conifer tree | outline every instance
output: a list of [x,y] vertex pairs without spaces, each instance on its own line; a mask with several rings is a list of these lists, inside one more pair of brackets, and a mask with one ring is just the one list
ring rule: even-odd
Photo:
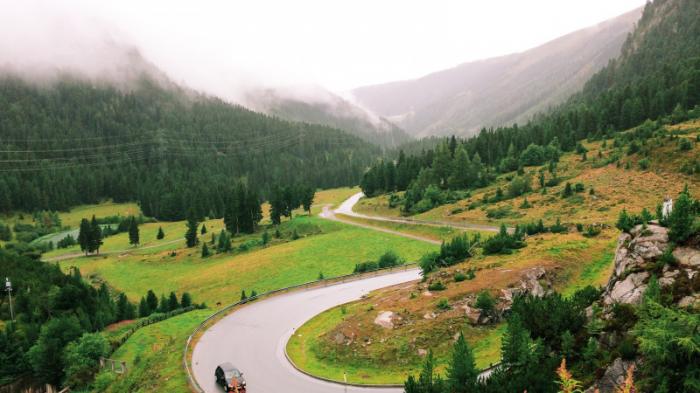
[[689,194],[687,184],[684,189],[679,195],[674,204],[671,212],[668,217],[669,239],[677,243],[681,243],[688,239],[693,234],[693,224],[694,220],[693,203]]
[[211,253],[207,245],[207,243],[203,243],[202,247],[201,256],[202,258],[206,258],[210,256],[211,254]]
[[315,190],[311,187],[306,187],[303,189],[302,202],[301,200],[302,204],[304,210],[307,211],[308,215],[311,215],[311,206],[312,206],[315,195]]
[[138,224],[135,218],[133,216],[130,218],[129,225],[129,238],[130,244],[134,245],[138,245],[139,243],[139,231]]
[[188,292],[184,292],[182,295],[180,303],[180,305],[182,308],[186,308],[191,306],[192,304],[192,300],[191,296]]
[[138,311],[139,317],[145,317],[149,315],[150,315],[150,311],[146,302],[146,298],[142,297],[139,303],[139,306]]
[[148,311],[149,315],[154,312],[158,310],[159,306],[159,302],[157,297],[153,291],[149,290],[147,293],[146,298],[146,302],[148,307]]
[[176,295],[174,292],[171,292],[168,299],[168,311],[172,311],[177,310],[180,306],[180,304]]
[[95,252],[99,255],[99,249],[103,243],[102,238],[103,240],[102,232],[101,228],[97,221],[95,216],[93,215],[90,225],[90,229],[89,242],[88,250],[91,252]]
[[83,218],[80,224],[80,228],[78,238],[78,242],[82,251],[84,251],[86,255],[90,252],[92,231],[89,221],[85,218]]
[[187,230],[185,236],[186,242],[186,246],[189,248],[195,247],[198,242],[197,232],[198,226],[198,222],[191,213],[187,223]]
[[471,349],[466,341],[461,331],[459,336],[453,347],[452,356],[451,360],[448,366],[447,375],[447,382],[450,392],[457,393],[471,393],[476,391],[475,385],[476,385],[478,373],[475,363],[474,356]]
[[157,238],[158,240],[162,240],[165,236],[163,229],[159,226],[158,232],[157,234]]
[[203,235],[207,233],[207,229],[205,223],[203,223],[201,229],[200,234]]

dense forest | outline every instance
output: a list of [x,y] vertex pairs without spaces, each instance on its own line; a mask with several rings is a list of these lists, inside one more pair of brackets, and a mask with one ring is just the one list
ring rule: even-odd
[[198,216],[223,217],[225,196],[232,193],[233,183],[244,182],[262,198],[266,198],[273,187],[299,183],[322,188],[357,184],[365,168],[379,153],[379,148],[339,130],[323,126],[289,122],[256,113],[211,97],[198,96],[171,86],[164,87],[145,77],[131,91],[122,91],[107,85],[92,84],[67,78],[48,87],[39,87],[12,76],[4,76],[0,85],[0,211],[62,210],[78,204],[93,203],[105,198],[112,198],[116,201],[138,201],[145,215],[163,219],[182,219],[192,208]]
[[363,191],[368,195],[397,191],[409,190],[403,209],[407,212],[424,210],[412,205],[426,199],[427,190],[438,198],[450,199],[450,195],[437,195],[436,189],[428,190],[431,185],[436,188],[456,190],[480,187],[487,184],[500,172],[509,172],[524,166],[541,164],[557,160],[560,151],[573,151],[580,140],[614,136],[615,132],[636,126],[648,119],[658,120],[657,124],[677,122],[700,115],[700,12],[700,2],[689,0],[659,0],[647,5],[637,28],[627,39],[621,55],[593,77],[579,94],[549,113],[540,115],[525,125],[483,130],[474,138],[438,142],[433,139],[422,143],[411,142],[407,147],[410,155],[400,152],[386,161],[376,163],[365,175],[362,182]]
[[[142,317],[149,317],[155,320],[163,319],[171,313],[178,313],[197,307],[188,293],[184,293],[179,297],[173,292],[168,299],[161,294],[161,302],[151,290],[145,294],[138,309],[124,294],[110,289],[103,282],[97,289],[85,281],[77,268],[73,268],[70,274],[63,274],[57,266],[22,256],[10,251],[0,250],[0,262],[4,273],[12,278],[14,307],[11,316],[7,296],[0,297],[0,319],[5,321],[5,327],[0,333],[0,383],[11,381],[19,377],[32,375],[36,381],[58,385],[64,384],[79,385],[90,379],[97,369],[99,357],[108,355],[116,345],[97,333],[110,323]],[[10,322],[13,315],[15,323]]]

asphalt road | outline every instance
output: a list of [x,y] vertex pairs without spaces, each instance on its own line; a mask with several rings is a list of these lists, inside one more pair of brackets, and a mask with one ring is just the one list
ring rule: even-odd
[[192,367],[195,378],[204,391],[208,393],[224,391],[215,383],[214,370],[218,364],[229,361],[242,371],[247,382],[249,393],[317,393],[370,392],[393,393],[403,392],[402,388],[374,388],[346,387],[310,377],[296,370],[286,359],[284,349],[294,330],[316,315],[334,306],[358,299],[364,294],[376,289],[419,279],[420,275],[418,268],[339,284],[275,296],[252,303],[224,318],[206,331],[194,348],[192,359]]
[[499,231],[501,227],[488,225],[462,222],[435,221],[398,217],[388,217],[368,215],[355,212],[353,209],[354,205],[365,195],[361,192],[355,194],[341,204],[338,208],[333,211],[334,213],[348,216],[370,220],[390,222],[407,224],[457,228],[495,232]]

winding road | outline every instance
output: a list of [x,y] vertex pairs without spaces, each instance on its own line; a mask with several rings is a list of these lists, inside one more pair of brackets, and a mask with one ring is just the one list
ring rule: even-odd
[[404,392],[402,388],[364,388],[348,386],[327,382],[310,377],[295,369],[285,357],[285,346],[295,329],[316,315],[337,305],[358,299],[372,290],[419,279],[420,275],[418,268],[375,277],[280,295],[249,304],[224,318],[206,331],[195,346],[192,357],[192,369],[198,384],[206,393],[223,392],[215,383],[214,370],[218,364],[228,361],[241,368],[247,381],[249,393],[316,393],[371,392],[394,393]]
[[[287,342],[297,328],[310,319],[324,311],[338,305],[359,299],[370,291],[419,279],[421,272],[417,268],[353,281],[297,291],[260,300],[247,305],[225,317],[204,332],[196,344],[192,354],[192,372],[199,386],[207,393],[223,392],[215,383],[214,370],[218,364],[228,361],[241,368],[245,375],[249,393],[340,393],[344,392],[367,393],[375,392],[388,393],[403,393],[403,388],[346,386],[313,378],[297,370],[286,358],[285,349]],[[449,223],[431,222],[361,215],[351,209],[364,194],[358,192],[334,210],[325,205],[320,217],[424,241],[435,242],[434,240],[355,222],[340,219],[335,214],[340,214],[374,220],[426,225],[444,226]],[[494,227],[466,224],[450,225],[464,229],[499,230]],[[488,376],[489,370],[481,375]]]

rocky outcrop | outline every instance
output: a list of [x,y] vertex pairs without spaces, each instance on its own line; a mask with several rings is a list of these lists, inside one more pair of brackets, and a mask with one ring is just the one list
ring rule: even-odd
[[509,311],[514,298],[518,296],[530,295],[538,297],[541,297],[551,292],[552,288],[552,284],[548,277],[545,269],[541,267],[536,267],[526,271],[522,276],[520,281],[517,286],[501,290],[502,295],[500,299],[501,301],[500,308],[504,311]]
[[635,361],[627,361],[617,358],[613,362],[606,370],[602,378],[584,392],[585,393],[592,393],[596,391],[596,389],[601,393],[610,393],[617,392],[620,387],[623,386],[629,368],[635,365]]
[[[645,227],[640,225],[628,233],[620,234],[615,255],[613,272],[601,296],[599,305],[603,307],[602,318],[610,320],[614,319],[613,304],[640,304],[649,283],[649,279],[654,275],[658,278],[658,282],[663,291],[676,292],[678,286],[690,285],[684,289],[683,298],[677,299],[676,306],[686,308],[700,308],[700,293],[696,284],[690,283],[685,277],[692,279],[700,274],[700,250],[686,245],[677,247],[672,251],[673,259],[667,255],[660,259],[671,245],[668,238],[668,229],[653,223]],[[627,361],[617,358],[605,371],[604,375],[591,387],[584,392],[591,393],[598,389],[600,393],[614,393],[623,383],[628,369],[639,361]],[[628,333],[620,330],[604,331],[598,338],[598,344],[606,348],[615,348]],[[593,305],[587,309],[587,318],[593,318]]]
[[669,247],[668,230],[658,225],[651,224],[645,227],[641,225],[636,226],[630,233],[623,233],[618,240],[614,264],[614,270],[605,288],[603,295],[603,305],[611,305],[617,303],[638,304],[641,300],[647,285],[650,274],[645,270]]

